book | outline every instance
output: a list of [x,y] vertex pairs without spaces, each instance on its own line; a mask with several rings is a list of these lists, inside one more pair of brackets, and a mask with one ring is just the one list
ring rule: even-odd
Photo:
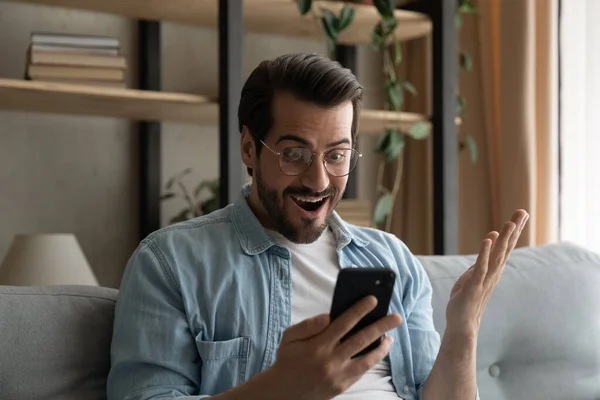
[[112,81],[124,81],[125,77],[125,71],[120,69],[95,68],[89,67],[52,66],[40,65],[29,65],[27,71],[27,78],[33,80],[56,79],[70,79]]
[[87,80],[65,79],[59,79],[47,78],[42,80],[36,80],[51,83],[57,83],[61,84],[93,86],[100,87],[116,88],[120,88],[125,89],[126,85],[125,81],[113,81],[91,80]]
[[78,54],[103,55],[119,55],[119,48],[86,47],[72,46],[62,45],[40,44],[30,44],[30,51],[34,52],[38,51],[59,52],[73,54],[71,53]]
[[108,68],[126,69],[127,65],[126,58],[122,55],[110,55],[79,53],[73,53],[58,51],[48,51],[32,50],[30,57],[30,63],[34,65],[50,65],[59,66]]
[[92,35],[80,35],[61,33],[36,32],[31,34],[31,43],[35,45],[43,44],[46,45],[62,45],[75,47],[104,48],[118,49],[120,47],[120,43],[118,39],[111,37]]

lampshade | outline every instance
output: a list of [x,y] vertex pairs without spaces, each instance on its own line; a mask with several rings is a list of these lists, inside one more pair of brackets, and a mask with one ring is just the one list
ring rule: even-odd
[[98,286],[97,281],[76,238],[73,234],[22,234],[15,237],[0,267],[0,285],[22,286],[69,285],[85,285]]

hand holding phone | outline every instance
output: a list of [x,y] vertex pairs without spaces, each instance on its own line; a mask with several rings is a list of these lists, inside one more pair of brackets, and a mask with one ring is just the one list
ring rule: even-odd
[[[245,394],[256,394],[264,400],[287,398],[298,400],[327,400],[341,394],[387,355],[392,344],[391,337],[382,340],[380,345],[359,358],[354,357],[364,350],[365,344],[377,341],[387,332],[403,323],[399,314],[393,313],[378,319],[379,315],[386,315],[393,286],[389,284],[390,270],[386,270],[385,278],[374,279],[377,273],[370,275],[368,281],[381,290],[370,290],[368,285],[358,282],[358,289],[353,289],[349,282],[360,281],[361,272],[343,272],[338,280],[340,295],[336,295],[332,309],[336,320],[332,320],[332,315],[322,314],[302,321],[286,329],[282,337],[273,366],[239,387],[239,397],[253,397]],[[373,320],[374,322],[358,332],[359,327]],[[346,309],[358,297],[358,302]],[[381,299],[378,306],[375,298]],[[340,310],[347,310],[339,315]]]
[[[337,318],[347,310],[362,299],[370,295],[374,296],[377,300],[377,304],[375,308],[361,319],[341,340],[341,343],[351,336],[382,318],[388,314],[389,305],[395,284],[396,275],[393,270],[385,268],[346,268],[339,272],[334,292],[330,314],[331,322]],[[365,355],[380,345],[382,337],[379,338],[352,357],[354,358]]]

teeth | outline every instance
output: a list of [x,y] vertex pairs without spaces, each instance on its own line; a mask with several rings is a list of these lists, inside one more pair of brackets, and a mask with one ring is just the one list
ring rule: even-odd
[[317,198],[313,197],[305,197],[291,196],[295,199],[302,202],[307,202],[314,203],[319,202],[326,198],[327,197],[321,197]]

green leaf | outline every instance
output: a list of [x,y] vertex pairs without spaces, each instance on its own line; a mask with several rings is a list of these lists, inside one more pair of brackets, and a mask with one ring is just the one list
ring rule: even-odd
[[165,186],[167,190],[170,190],[175,182],[175,178],[177,177],[171,177],[167,182]]
[[393,80],[389,80],[386,85],[386,91],[389,102],[393,110],[399,110],[403,107],[404,97],[403,90],[398,82]]
[[338,20],[334,13],[330,10],[325,9],[321,18],[322,25],[329,42],[333,46],[337,45],[338,31],[336,28],[338,25]]
[[396,160],[401,151],[404,149],[405,143],[404,135],[400,131],[396,130],[391,130],[392,132],[390,136],[390,141],[389,145],[386,150],[386,158],[387,162],[390,162]]
[[386,36],[389,35],[396,29],[398,22],[397,18],[394,16],[390,16],[392,17],[384,17],[381,22],[382,26],[383,29]]
[[305,15],[306,14],[310,11],[312,4],[312,0],[297,0],[297,3],[298,9],[301,15]]
[[419,121],[414,124],[409,128],[408,135],[412,137],[414,139],[419,140],[428,138],[430,134],[430,127],[428,122],[424,121]]
[[179,179],[192,172],[192,169],[191,168],[187,168],[181,172],[178,176]]
[[409,81],[404,81],[402,85],[403,85],[404,89],[414,95],[417,95],[417,91],[413,84]]
[[463,114],[466,108],[467,103],[465,98],[463,96],[459,95],[457,97],[457,115],[459,115],[459,116]]
[[388,193],[383,195],[378,199],[374,212],[374,222],[378,225],[384,223],[386,218],[389,214],[391,210],[392,206],[393,199],[392,195]]
[[380,153],[386,152],[387,147],[388,148],[391,141],[391,137],[393,133],[394,130],[388,129],[386,129],[382,135],[379,138],[375,146],[375,152]]
[[160,197],[160,200],[165,200],[173,198],[177,197],[176,196],[175,194],[170,192],[165,194]]
[[394,49],[395,47],[394,54],[394,63],[397,67],[402,61],[402,53],[401,44],[397,36],[393,35],[394,41]]
[[346,5],[342,8],[340,15],[337,28],[338,32],[343,30],[349,26],[352,22],[353,21],[355,16],[355,9]]
[[374,4],[378,11],[381,16],[386,17],[393,17],[393,12],[396,4],[396,0],[374,0]]
[[381,50],[382,46],[383,48],[384,40],[383,29],[381,23],[378,23],[373,29],[371,33],[371,42],[373,49],[377,50]]
[[455,15],[455,27],[456,29],[460,29],[462,26],[462,15],[460,12],[456,12]]
[[472,70],[472,58],[469,52],[464,51],[460,53],[460,58],[459,56],[460,62],[460,66],[462,70],[469,72]]
[[474,14],[478,12],[478,9],[473,0],[460,0],[457,5],[457,7],[458,11],[462,14]]
[[476,163],[478,159],[478,148],[477,144],[474,139],[471,135],[467,135],[466,138],[466,142],[469,150],[470,156],[472,163]]

